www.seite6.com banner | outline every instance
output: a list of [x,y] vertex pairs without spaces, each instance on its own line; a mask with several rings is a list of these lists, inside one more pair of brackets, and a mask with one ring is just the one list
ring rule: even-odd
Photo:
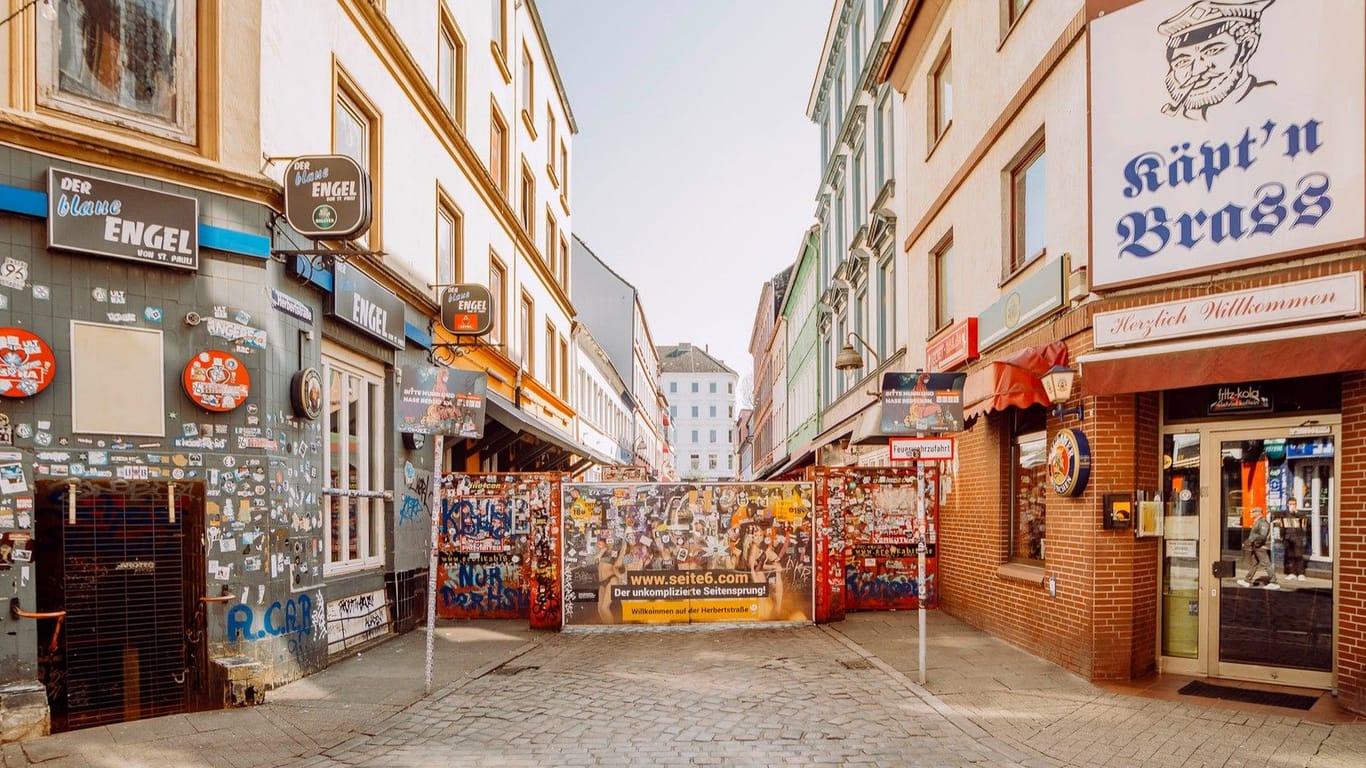
[[568,584],[565,617],[566,626],[642,623],[812,621],[812,596],[811,485],[806,483],[606,483],[563,485],[565,571]]

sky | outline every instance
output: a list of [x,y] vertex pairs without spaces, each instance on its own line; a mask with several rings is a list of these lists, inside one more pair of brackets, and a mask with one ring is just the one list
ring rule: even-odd
[[753,364],[748,347],[763,283],[795,262],[804,232],[814,222],[816,193],[820,178],[819,131],[805,114],[834,0],[536,0],[578,130],[571,149],[571,206],[573,230],[608,266],[637,288],[656,346],[688,342],[703,347],[737,372],[747,388]]

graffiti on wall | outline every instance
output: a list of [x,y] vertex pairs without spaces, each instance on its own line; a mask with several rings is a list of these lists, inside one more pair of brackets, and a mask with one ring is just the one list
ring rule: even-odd
[[558,477],[550,474],[454,474],[443,477],[439,542],[437,615],[442,618],[529,618],[536,627],[537,614],[558,613],[558,540],[550,526],[556,508],[553,491],[558,489]]
[[563,490],[564,547],[567,590],[566,624],[677,623],[711,621],[812,621],[813,570],[811,485],[804,483],[567,484]]
[[921,471],[908,467],[858,467],[819,469],[825,476],[824,501],[832,516],[843,520],[844,604],[845,610],[917,609],[919,587],[918,558],[921,542],[926,546],[926,608],[936,607],[938,594],[936,582],[937,566],[938,469],[930,464]]

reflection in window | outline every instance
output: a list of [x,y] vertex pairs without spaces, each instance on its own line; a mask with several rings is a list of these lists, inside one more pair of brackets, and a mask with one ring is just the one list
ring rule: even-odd
[[1048,483],[1047,460],[1047,436],[1044,426],[1045,411],[1039,406],[1024,411],[1012,410],[1013,423],[1011,446],[1011,518],[1009,560],[1042,562],[1046,555],[1046,504]]
[[383,555],[383,499],[366,497],[366,492],[384,491],[384,462],[379,425],[383,423],[382,379],[377,372],[367,372],[324,356],[323,363],[328,395],[328,448],[324,454],[324,471],[329,491],[323,498],[327,562],[328,568],[381,564]]

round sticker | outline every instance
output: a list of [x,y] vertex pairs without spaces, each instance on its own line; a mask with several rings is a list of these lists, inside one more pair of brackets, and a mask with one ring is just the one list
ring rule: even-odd
[[51,383],[56,367],[55,358],[51,349],[42,339],[22,327],[0,328],[0,396],[15,398],[29,397],[43,390]]
[[1091,457],[1088,440],[1080,429],[1072,428],[1060,431],[1053,441],[1049,454],[1048,473],[1051,485],[1056,493],[1063,496],[1077,496],[1083,492],[1089,479]]
[[217,350],[208,350],[198,354],[184,367],[183,386],[190,399],[206,410],[217,412],[228,412],[243,404],[250,391],[250,376],[245,366],[231,354]]

